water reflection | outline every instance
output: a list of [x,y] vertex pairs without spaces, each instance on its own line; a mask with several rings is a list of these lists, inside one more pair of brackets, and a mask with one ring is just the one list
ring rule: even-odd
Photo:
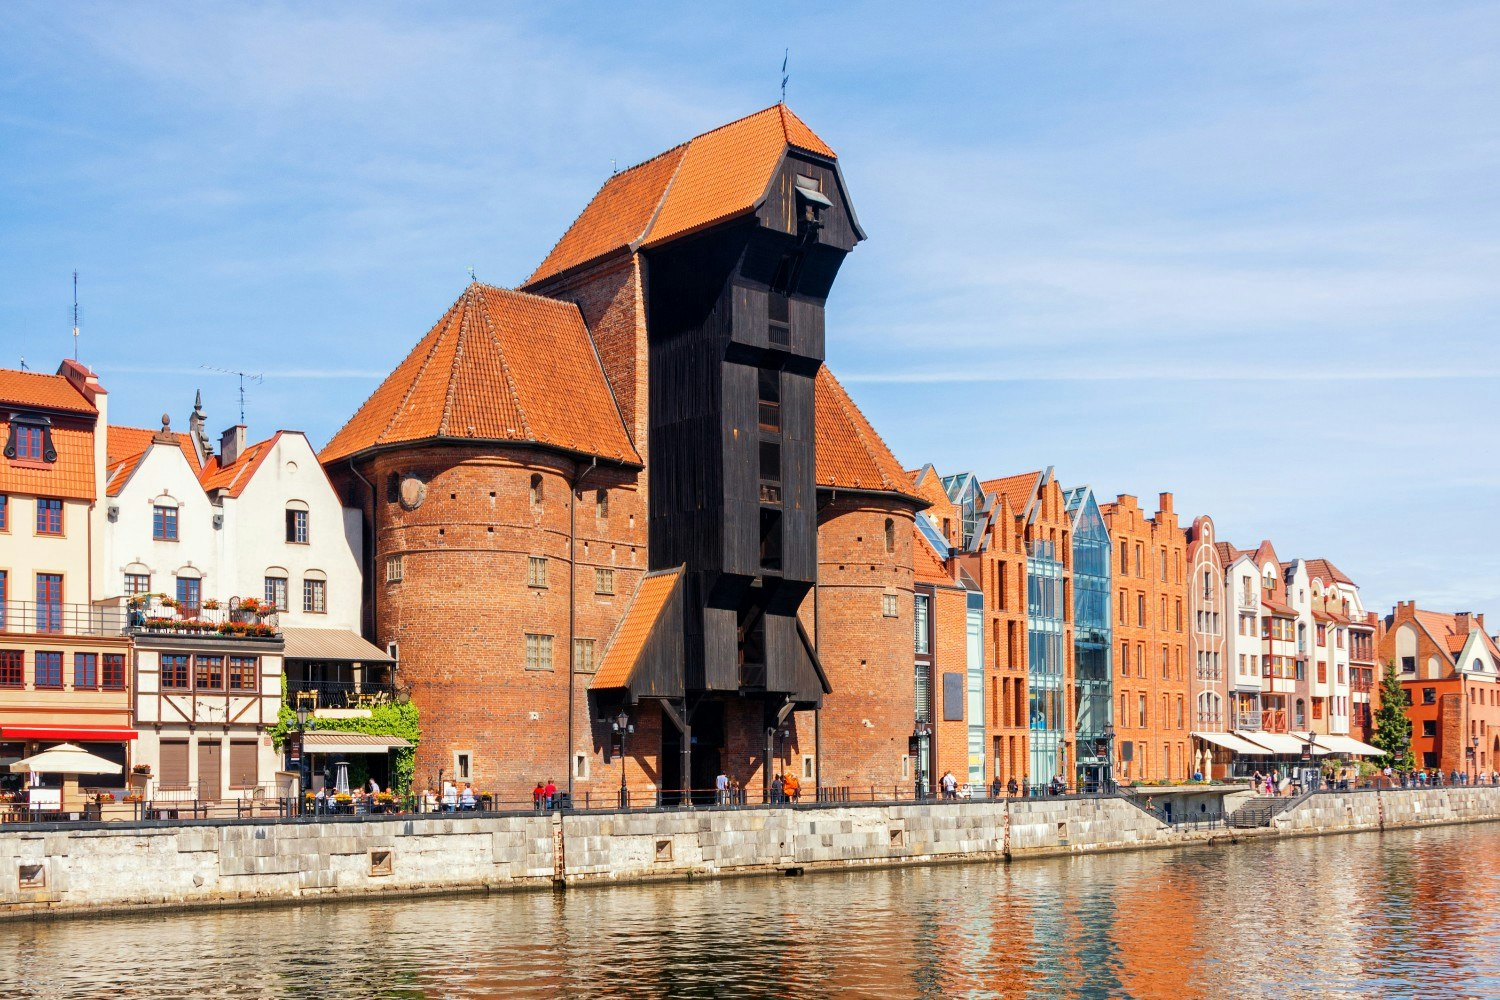
[[980,865],[601,890],[270,909],[2,926],[9,947],[0,950],[0,997],[52,998],[293,997],[321,1000],[464,997],[1059,997],[1102,998],[1339,997],[1500,997],[1500,964],[1487,936],[1500,888],[1490,860],[1500,852],[1500,825],[1295,841],[1230,849],[1127,854],[1002,866]]

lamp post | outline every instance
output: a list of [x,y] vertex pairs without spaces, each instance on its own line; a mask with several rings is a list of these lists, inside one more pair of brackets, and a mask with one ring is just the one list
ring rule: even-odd
[[931,733],[931,724],[925,720],[918,720],[915,727],[914,733],[917,745],[917,795],[919,800],[926,799],[929,795],[929,777],[928,762]]
[[628,713],[623,708],[613,721],[612,726],[618,742],[618,751],[620,763],[620,772],[619,809],[624,810],[628,808],[628,797],[625,753],[627,736],[633,734],[634,728]]
[[1113,723],[1106,723],[1103,732],[1104,733],[1101,774],[1103,781],[1103,791],[1112,793],[1114,789],[1113,766],[1114,759],[1113,755],[1114,747],[1115,729]]
[[296,740],[298,763],[299,790],[298,795],[298,813],[305,803],[308,780],[308,765],[305,744],[306,725],[309,717],[309,711],[306,703],[300,696],[300,691],[295,710],[297,726],[297,736]]
[[1477,778],[1477,751],[1479,743],[1478,735],[1471,737],[1471,746],[1467,748],[1467,755],[1469,759],[1470,783],[1475,783]]

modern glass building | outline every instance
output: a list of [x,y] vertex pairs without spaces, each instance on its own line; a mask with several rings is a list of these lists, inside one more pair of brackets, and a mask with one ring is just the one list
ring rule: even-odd
[[1111,642],[1111,537],[1090,487],[1082,486],[1064,492],[1064,505],[1072,521],[1072,548],[1073,564],[1076,751],[1075,755],[1078,787],[1085,790],[1107,787],[1113,779],[1111,764],[1113,751]]
[[963,551],[972,551],[983,516],[984,492],[978,479],[972,472],[945,476],[941,480],[950,500],[958,509],[961,522],[959,527],[961,540],[958,547]]
[[1066,652],[1064,647],[1065,593],[1062,562],[1055,542],[1044,539],[1033,539],[1027,546],[1029,732],[1029,783],[1039,787],[1061,775],[1064,764],[1062,750],[1066,736],[1067,716],[1065,709],[1066,679]]

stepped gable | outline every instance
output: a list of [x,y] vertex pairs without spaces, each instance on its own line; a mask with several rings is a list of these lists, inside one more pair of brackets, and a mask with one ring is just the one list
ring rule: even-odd
[[639,165],[612,175],[524,284],[526,288],[619,251],[654,247],[755,210],[767,194],[777,167],[788,146],[834,161],[837,154],[785,105],[779,104],[702,134]]
[[838,489],[895,494],[921,509],[928,505],[878,434],[828,368],[824,365],[815,377],[816,484],[819,488]]
[[424,441],[475,441],[532,444],[634,465],[642,462],[625,428],[588,331],[576,305],[475,282],[463,294],[324,448],[319,459],[325,464],[389,446]]

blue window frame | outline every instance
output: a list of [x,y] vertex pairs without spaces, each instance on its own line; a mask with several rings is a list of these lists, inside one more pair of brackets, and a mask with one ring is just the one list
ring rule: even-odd
[[37,651],[35,655],[34,686],[38,688],[62,688],[62,658],[63,654],[59,651]]
[[178,508],[172,506],[156,505],[153,510],[153,539],[161,541],[178,541]]
[[39,498],[36,503],[36,534],[60,535],[63,531],[63,500],[52,498]]

